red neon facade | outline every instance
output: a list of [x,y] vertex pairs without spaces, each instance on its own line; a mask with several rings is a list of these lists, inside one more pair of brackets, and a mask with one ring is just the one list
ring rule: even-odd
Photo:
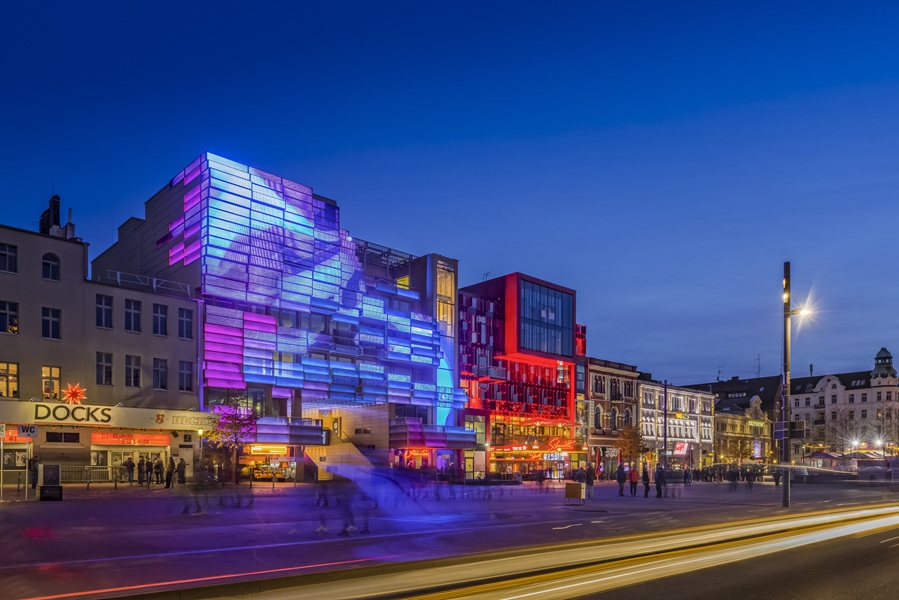
[[560,477],[571,467],[581,449],[574,444],[575,412],[574,366],[577,353],[576,294],[573,290],[518,273],[514,273],[460,289],[459,361],[463,386],[467,388],[471,408],[489,413],[488,429],[490,441],[486,470],[499,476],[543,470],[551,476]]

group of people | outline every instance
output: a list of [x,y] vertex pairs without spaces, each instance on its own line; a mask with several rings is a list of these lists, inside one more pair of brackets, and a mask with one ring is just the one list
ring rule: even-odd
[[[641,474],[636,465],[632,463],[628,465],[622,462],[614,472],[614,479],[618,484],[618,496],[625,496],[625,484],[629,483],[630,496],[635,497],[638,493],[638,486],[642,482],[644,489],[644,498],[649,497],[651,479],[648,465],[644,463]],[[572,474],[574,481],[585,485],[585,492],[583,502],[594,499],[594,485],[597,478],[602,471],[598,472],[592,463],[588,463],[587,468],[581,467]],[[666,484],[666,472],[662,465],[658,465],[654,478],[657,498],[663,497],[663,490]],[[685,474],[685,484],[689,485],[689,479]]]
[[176,463],[173,457],[169,458],[167,466],[158,456],[151,460],[141,457],[136,464],[130,455],[122,465],[126,477],[129,485],[133,485],[136,470],[138,483],[141,487],[145,482],[148,487],[153,484],[165,484],[165,488],[172,488],[177,477],[177,484],[186,484],[186,461],[182,458]]

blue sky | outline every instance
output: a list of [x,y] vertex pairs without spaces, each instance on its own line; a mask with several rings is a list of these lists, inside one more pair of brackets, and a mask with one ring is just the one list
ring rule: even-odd
[[882,345],[899,354],[899,288],[894,257],[899,148],[899,6],[894,3],[658,3],[564,2],[97,3],[46,2],[7,8],[0,30],[4,87],[0,99],[0,171],[5,182],[3,224],[32,229],[54,188],[95,253],[112,243],[115,229],[193,158],[207,150],[299,181],[340,202],[344,227],[353,235],[413,253],[439,252],[460,259],[462,285],[517,270],[577,289],[579,321],[587,325],[589,355],[634,364],[658,378],[684,385],[723,377],[778,373],[781,359],[780,285],[783,261],[792,260],[794,297],[814,296],[818,317],[794,333],[793,374],[865,370]]

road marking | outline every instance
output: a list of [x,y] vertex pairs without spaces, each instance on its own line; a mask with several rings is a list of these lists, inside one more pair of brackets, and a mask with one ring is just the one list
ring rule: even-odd
[[883,543],[885,543],[899,539],[899,536],[896,536],[891,538],[885,539],[880,541],[881,545]]
[[561,527],[555,527],[552,529],[557,530],[562,530],[567,529],[573,527],[581,526],[583,524],[579,523],[575,523],[577,524],[572,524]]
[[591,521],[591,524],[597,524],[605,522],[602,520],[597,520],[599,521]]

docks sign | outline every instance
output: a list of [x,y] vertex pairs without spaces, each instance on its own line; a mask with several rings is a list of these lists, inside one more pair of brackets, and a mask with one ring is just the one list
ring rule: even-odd
[[0,423],[27,424],[73,425],[126,428],[153,430],[193,430],[199,428],[212,429],[220,418],[217,414],[179,410],[151,409],[94,405],[80,405],[40,402],[12,402],[0,401]]

